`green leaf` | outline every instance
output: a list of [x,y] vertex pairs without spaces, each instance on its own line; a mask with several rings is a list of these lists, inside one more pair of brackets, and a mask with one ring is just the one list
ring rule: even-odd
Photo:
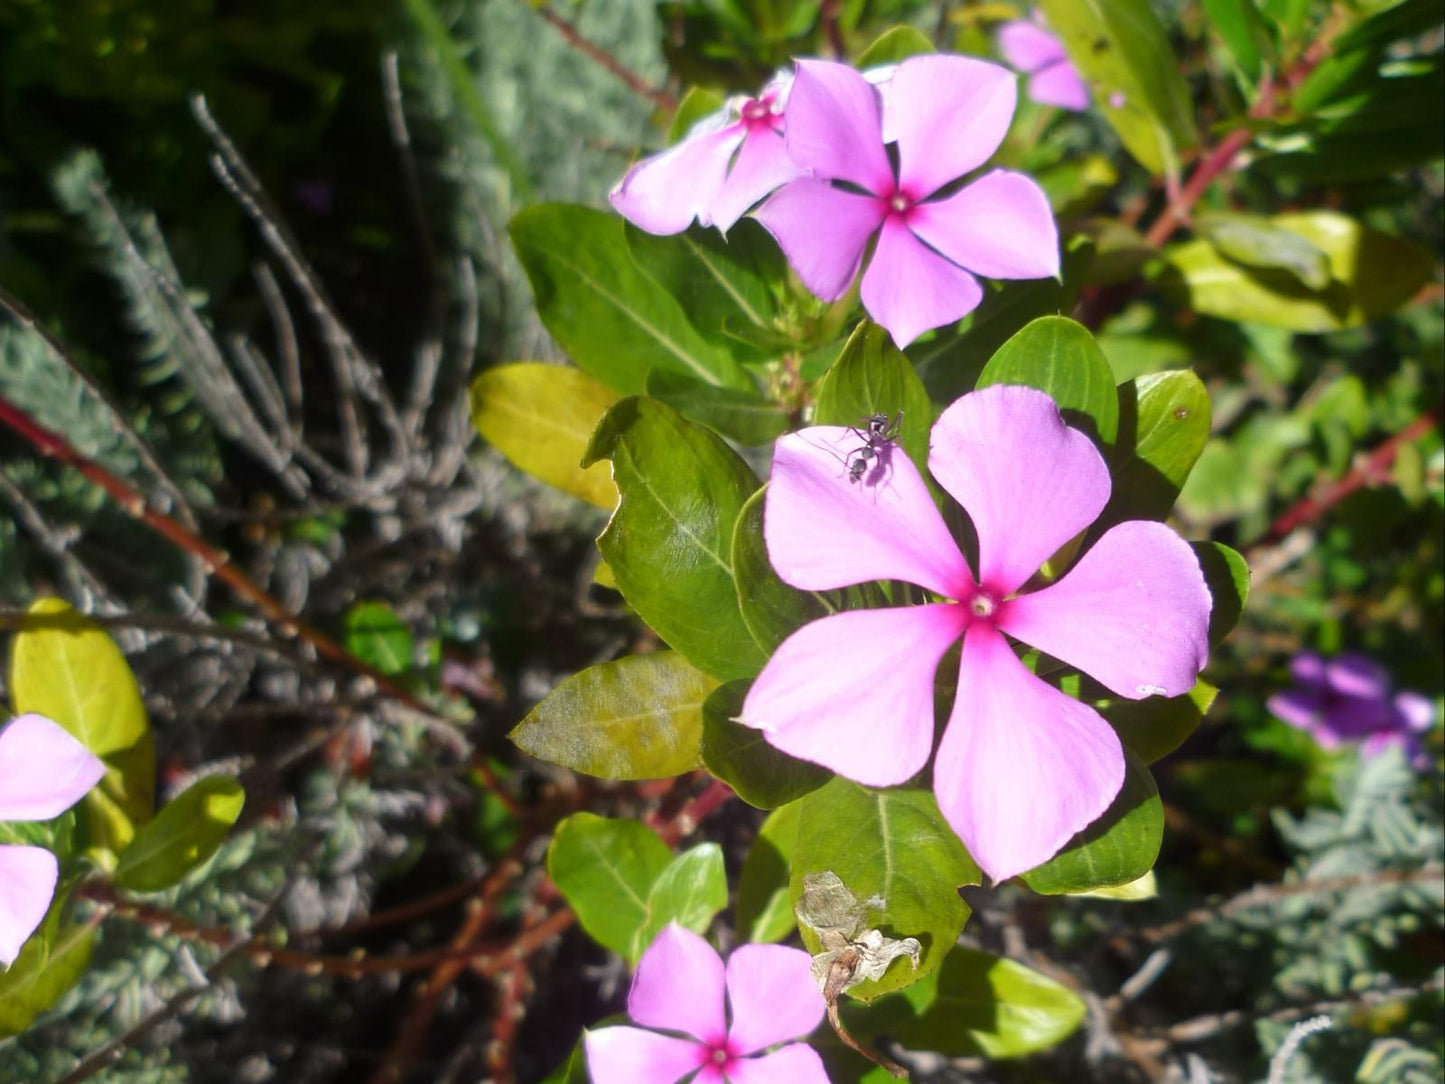
[[156,892],[174,885],[211,857],[239,818],[245,802],[245,792],[236,779],[216,774],[201,778],[162,808],[153,820],[142,827],[120,857],[113,879],[120,888],[139,892]]
[[631,398],[620,401],[603,419],[587,451],[584,465],[610,457],[621,501],[597,543],[625,598],[648,624],[697,667],[722,681],[755,675],[765,658],[742,620],[731,563],[732,534],[742,505],[758,487],[757,479],[738,455],[711,431],[688,422],[667,406],[648,399]]
[[1193,105],[1175,53],[1148,0],[1041,0],[1040,5],[1053,32],[1058,35],[1073,63],[1093,89],[1096,107],[1113,127],[1130,153],[1153,174],[1178,173],[1180,151],[1195,145]]
[[[981,883],[981,872],[941,816],[931,790],[900,788],[872,791],[839,777],[800,800],[797,842],[793,855],[790,894],[794,904],[802,894],[805,874],[832,870],[860,901],[875,895],[883,897],[885,906],[868,917],[869,925],[894,938],[917,937],[923,948],[918,971],[896,961],[880,981],[862,983],[848,992],[864,1002],[909,985],[938,967],[958,936],[970,912],[956,890],[960,885]],[[811,928],[800,930],[810,952],[820,952],[820,944]]]
[[493,367],[480,374],[472,383],[470,393],[472,420],[479,434],[521,470],[591,504],[609,510],[617,504],[617,491],[607,467],[599,465],[584,469],[580,463],[591,436],[603,414],[617,401],[618,395],[577,368],[533,362],[522,362]]
[[564,681],[542,700],[508,736],[529,755],[588,774],[609,779],[645,779],[671,777],[695,769],[701,761],[702,705],[717,684],[676,652],[665,651],[628,657],[587,668]]
[[64,900],[57,897],[40,929],[26,943],[8,970],[0,971],[0,1038],[16,1035],[26,1030],[38,1015],[53,1006],[79,979],[88,965],[96,941],[97,927],[89,924],[60,925]]
[[1047,895],[1084,891],[1134,881],[1151,869],[1158,855],[1163,836],[1163,810],[1154,779],[1142,761],[1125,746],[1126,774],[1121,792],[1103,816],[1079,834],[1052,860],[1021,876],[1032,890]]
[[1324,290],[1308,289],[1292,272],[1242,266],[1219,253],[1207,240],[1196,239],[1166,250],[1170,271],[1163,282],[1166,288],[1199,313],[1236,321],[1252,321],[1303,332],[1325,332],[1356,326],[1388,314],[1408,302],[1429,279],[1433,265],[1431,255],[1410,242],[1371,229],[1346,216],[1328,210],[1276,216],[1269,220],[1274,227],[1298,235],[1328,257],[1330,278]]
[[1204,0],[1204,12],[1240,70],[1250,82],[1258,82],[1264,59],[1274,53],[1274,44],[1270,37],[1269,27],[1252,0]]
[[[1084,1000],[1058,982],[1009,959],[958,946],[949,953],[938,970],[903,993],[910,1016],[892,1023],[880,1010],[878,1023],[864,1022],[859,1031],[885,1030],[909,1048],[930,1050],[948,1057],[981,1056],[993,1059],[1018,1057],[1052,1047],[1076,1030],[1087,1014]],[[890,1005],[888,1016],[895,1016],[906,1007]]]
[[906,356],[894,345],[888,331],[877,325],[864,320],[849,338],[837,360],[819,383],[815,392],[814,424],[856,426],[869,415],[880,414],[893,418],[900,410],[903,415],[898,441],[922,472],[926,473],[929,432],[933,421],[931,404],[927,392]]
[[541,1084],[589,1084],[590,1078],[586,1062],[585,1041],[585,1031],[583,1036],[579,1038],[566,1059],[557,1069],[543,1080]]
[[1180,370],[1142,376],[1121,386],[1119,436],[1112,465],[1113,489],[1110,503],[1095,530],[1130,519],[1166,519],[1185,481],[1208,440],[1211,424],[1211,403],[1205,386],[1193,372]]
[[1232,548],[1218,542],[1195,542],[1190,544],[1199,560],[1213,601],[1209,626],[1209,642],[1216,647],[1235,626],[1241,616],[1249,595],[1251,574],[1245,558]]
[[898,63],[912,56],[935,53],[937,49],[929,37],[912,26],[900,25],[885,31],[863,50],[855,62],[856,69],[863,70]]
[[38,599],[11,645],[10,693],[16,714],[35,712],[56,721],[106,764],[106,777],[83,799],[80,809],[81,842],[96,861],[109,870],[139,828],[153,817],[155,798],[155,765],[154,742],[137,681],[119,648],[107,634],[60,599]]
[[715,843],[701,843],[674,858],[658,877],[647,898],[648,920],[635,934],[636,951],[639,956],[670,921],[700,934],[704,933],[715,915],[727,906],[728,888],[721,847]]
[[1044,391],[1054,399],[1069,424],[1088,433],[1095,441],[1111,446],[1117,437],[1119,414],[1118,394],[1109,362],[1086,328],[1065,316],[1046,316],[1033,320],[1004,343],[981,373],[976,387],[1006,384],[1023,385]]
[[678,301],[689,322],[715,346],[741,361],[763,361],[773,355],[782,342],[773,326],[779,309],[773,287],[787,279],[786,262],[778,245],[758,222],[743,218],[724,239],[716,230],[697,226],[682,234],[660,237],[627,225],[624,230],[629,250],[639,266]]
[[1195,216],[1194,225],[1197,232],[1211,243],[1219,254],[1245,267],[1266,270],[1280,270],[1292,275],[1307,290],[1320,291],[1329,287],[1332,276],[1330,264],[1326,254],[1303,236],[1281,228],[1265,217],[1227,212],[1207,212]]
[[355,656],[386,675],[396,675],[408,671],[412,665],[414,638],[409,628],[388,604],[382,601],[361,601],[350,607],[344,616],[345,646]]
[[666,137],[668,145],[673,144],[681,140],[697,122],[725,107],[726,101],[722,95],[713,90],[693,85],[684,94],[670,123]]
[[826,783],[833,774],[820,766],[788,756],[767,743],[761,731],[734,721],[740,713],[749,683],[739,681],[718,687],[703,705],[702,758],[709,772],[730,785],[740,798],[758,808],[773,809],[792,802]]
[[1151,697],[1141,700],[1114,700],[1100,707],[1101,713],[1112,725],[1125,745],[1146,764],[1151,764],[1177,749],[1195,731],[1217,696],[1218,689],[1200,677],[1188,693],[1171,698]]
[[731,355],[705,339],[689,321],[679,301],[637,265],[628,251],[624,219],[614,214],[568,204],[538,204],[522,211],[509,223],[509,233],[530,282],[539,314],[547,329],[578,366],[615,391],[625,395],[642,392],[649,369],[662,368],[684,373],[707,384],[752,389],[751,381]]
[[796,845],[801,802],[793,802],[775,809],[763,822],[744,862],[739,880],[736,910],[736,926],[740,940],[765,943],[780,941],[792,932],[795,923],[789,886],[790,869]]
[[784,639],[803,625],[837,610],[825,595],[792,587],[780,579],[771,565],[762,531],[766,491],[765,487],[753,494],[743,506],[734,529],[731,557],[742,618],[758,645],[770,654]]
[[663,370],[652,370],[646,380],[647,395],[672,407],[689,420],[708,426],[740,444],[755,446],[770,443],[789,427],[789,415],[782,405],[750,392],[708,386],[681,374]]
[[583,928],[599,943],[635,964],[645,946],[638,946],[640,932],[650,917],[648,899],[655,883],[673,859],[670,850],[657,835],[639,822],[604,818],[580,811],[559,823],[547,855],[548,874],[576,913]]

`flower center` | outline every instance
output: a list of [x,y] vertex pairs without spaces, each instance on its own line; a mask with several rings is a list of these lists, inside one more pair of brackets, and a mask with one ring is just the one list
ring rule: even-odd
[[900,192],[898,192],[888,199],[888,208],[893,214],[904,215],[912,208],[913,202],[908,196]]
[[996,594],[988,590],[980,588],[967,603],[970,611],[975,619],[985,620],[992,619],[996,616],[999,604]]
[[739,118],[751,125],[771,119],[771,102],[765,99],[750,99],[742,106]]

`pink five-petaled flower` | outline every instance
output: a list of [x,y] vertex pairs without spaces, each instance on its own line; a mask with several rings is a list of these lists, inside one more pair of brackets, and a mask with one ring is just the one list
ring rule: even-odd
[[702,120],[676,146],[635,163],[608,195],[614,208],[636,226],[652,234],[673,234],[686,230],[695,217],[703,226],[714,225],[724,234],[752,205],[801,172],[787,154],[782,133],[791,76],[781,75],[770,82],[756,98],[731,99],[725,109]]
[[[805,285],[824,301],[840,299],[855,278],[871,238],[878,237],[860,289],[864,308],[902,347],[926,330],[956,321],[979,305],[983,291],[974,274],[1007,279],[1053,277],[1059,270],[1058,233],[1046,198],[1036,183],[1022,174],[996,169],[954,193],[942,195],[956,180],[985,163],[1006,135],[1017,100],[1015,75],[998,65],[960,56],[926,55],[903,60],[889,80],[876,87],[847,65],[817,60],[797,60],[785,139],[791,159],[810,174],[788,182],[755,215],[775,237]],[[896,142],[898,165],[896,176],[884,143]]]
[[1001,52],[1010,66],[1027,77],[1027,95],[1037,103],[1077,111],[1088,108],[1090,97],[1088,88],[1069,59],[1061,42],[1052,34],[1033,22],[1018,20],[1006,23],[999,28],[998,41]]
[[[826,1006],[810,971],[811,957],[801,950],[776,945],[746,944],[733,951],[725,965],[716,951],[700,936],[671,922],[641,957],[628,999],[629,1016],[638,1024],[683,1034],[681,1038],[626,1026],[601,1028],[585,1035],[587,1060],[593,1084],[674,1084],[686,1077],[696,1084],[775,1084],[829,1084],[819,1056],[806,1044],[788,1042],[809,1035],[823,1019]],[[768,1053],[759,1053],[780,1043],[790,1043]]]
[[1361,755],[1371,757],[1391,746],[1399,746],[1410,763],[1417,768],[1429,767],[1430,760],[1420,737],[1432,727],[1436,710],[1428,697],[1409,690],[1392,694],[1390,676],[1375,662],[1359,654],[1347,652],[1327,660],[1312,652],[1302,652],[1291,661],[1291,670],[1298,687],[1269,697],[1268,709],[1285,722],[1310,734],[1321,747],[1332,750],[1347,742],[1359,742]]
[[[106,771],[102,763],[56,723],[40,715],[26,713],[0,728],[0,821],[43,821],[59,816],[96,784]],[[49,908],[58,875],[58,863],[51,852],[36,846],[0,845],[0,966],[12,963]]]
[[1130,521],[1109,528],[1060,578],[1047,586],[1019,593],[1045,561],[1093,522],[1107,504],[1112,486],[1104,460],[1087,435],[1066,425],[1050,397],[1027,387],[994,386],[965,395],[944,411],[933,428],[928,464],[934,479],[968,511],[979,542],[977,576],[959,550],[916,467],[898,447],[888,446],[861,486],[850,485],[840,464],[859,441],[847,428],[816,427],[779,438],[765,505],[764,534],[770,560],[783,580],[801,589],[826,590],[874,580],[900,580],[920,586],[944,600],[920,605],[837,613],[802,627],[779,646],[747,694],[739,721],[763,731],[772,746],[868,786],[900,785],[924,767],[933,744],[935,672],[944,653],[963,637],[956,697],[934,764],[933,785],[942,812],[983,870],[997,882],[1041,864],[1105,810],[1122,787],[1126,763],[1116,733],[1094,709],[1047,684],[1024,668],[1004,633],[1061,660],[1126,698],[1181,694],[1190,689],[1205,661],[1211,598],[1192,548],[1160,522]]

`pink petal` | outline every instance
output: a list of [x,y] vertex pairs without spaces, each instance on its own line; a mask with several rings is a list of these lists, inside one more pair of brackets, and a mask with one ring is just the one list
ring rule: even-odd
[[748,132],[734,164],[704,219],[725,233],[751,207],[781,185],[801,175],[802,171],[788,155],[782,137],[772,130],[761,128]]
[[1378,664],[1366,657],[1349,651],[1330,659],[1325,665],[1325,677],[1330,688],[1339,695],[1382,702],[1388,696],[1391,682],[1388,673]]
[[811,973],[811,956],[801,950],[779,945],[745,944],[734,951],[728,959],[726,972],[732,1021],[729,1033],[729,1047],[740,1054],[747,1055],[779,1043],[807,1036],[822,1022],[826,1006]]
[[926,248],[899,218],[891,216],[884,223],[876,249],[863,278],[861,298],[870,316],[888,330],[899,349],[905,347],[925,330],[953,323],[977,307],[982,298],[982,289],[972,275]]
[[983,870],[997,883],[1044,863],[1107,809],[1124,783],[1124,754],[1114,730],[1092,708],[1062,693],[1030,674],[994,626],[976,623],[965,636],[956,701],[934,766],[934,788],[943,814]]
[[1305,651],[1295,656],[1290,663],[1291,673],[1295,681],[1303,685],[1322,688],[1327,686],[1327,666],[1325,660],[1315,652]]
[[826,301],[835,301],[847,291],[857,273],[866,243],[885,217],[881,201],[836,189],[824,181],[803,177],[788,183],[757,210],[755,217],[772,233],[800,278],[812,293]]
[[0,821],[40,821],[57,817],[81,799],[105,774],[105,765],[59,725],[40,715],[26,714],[16,718],[0,730]]
[[1041,391],[1021,386],[995,385],[964,395],[943,412],[933,429],[928,467],[936,480],[965,508],[974,523],[980,544],[980,581],[1002,597],[1018,589],[1052,554],[1091,523],[1107,504],[1111,486],[1105,461],[1087,436],[1065,424],[1053,400]]
[[1028,97],[1039,104],[1055,106],[1075,111],[1086,110],[1090,102],[1090,92],[1077,70],[1066,58],[1041,69],[1029,78],[1027,84]]
[[911,57],[902,63],[891,79],[887,99],[890,132],[896,132],[899,155],[899,190],[913,200],[923,199],[986,162],[995,153],[1008,131],[1017,100],[1017,81],[1014,74],[1001,66],[970,57],[938,54]]
[[585,1033],[584,1039],[591,1084],[675,1084],[703,1063],[707,1056],[707,1049],[699,1044],[630,1027],[608,1027]]
[[[1321,696],[1315,692],[1288,690],[1269,697],[1265,705],[1271,713],[1291,726],[1312,734],[1323,744],[1329,728],[1324,725],[1324,704]],[[1335,742],[1331,736],[1330,743]]]
[[1045,193],[1030,177],[1017,173],[996,169],[945,200],[917,205],[909,216],[909,226],[918,236],[949,259],[978,274],[992,278],[1019,279],[1053,277],[1059,274],[1059,240],[1054,217]]
[[729,1064],[727,1071],[730,1084],[830,1084],[820,1056],[809,1046],[800,1043],[789,1045],[762,1057],[737,1059]]
[[673,234],[685,230],[695,218],[704,218],[724,183],[730,158],[743,139],[745,130],[741,124],[731,124],[720,129],[688,137],[662,153],[643,159],[632,166],[608,195],[612,206],[636,226],[652,234]]
[[8,966],[14,961],[26,941],[42,922],[49,908],[58,875],[58,866],[55,856],[40,847],[0,845],[0,965]]
[[725,975],[723,962],[715,950],[699,935],[672,922],[661,931],[639,961],[628,999],[629,1015],[636,1023],[689,1034],[704,1043],[721,1044],[727,1032],[724,1002]]
[[1008,64],[1016,70],[1025,73],[1032,73],[1050,64],[1065,58],[1066,54],[1061,42],[1050,33],[1031,22],[1021,20],[1006,23],[999,28],[997,40],[1000,50]]
[[933,688],[938,661],[960,635],[967,610],[960,605],[932,604],[877,610],[851,610],[806,624],[780,645],[750,689],[738,721],[763,731],[768,743],[790,755],[822,765],[847,778],[869,786],[897,785],[922,769],[932,747],[934,727]]
[[849,482],[849,458],[866,444],[858,433],[844,427],[813,427],[781,437],[776,443],[771,479],[765,500],[764,537],[771,562],[783,581],[806,590],[825,590],[881,579],[900,579],[951,597],[959,597],[972,587],[972,576],[913,461],[896,445],[885,446],[857,484]]
[[1420,733],[1429,731],[1433,726],[1435,718],[1435,707],[1431,699],[1419,693],[1411,691],[1403,691],[1393,698],[1393,705],[1408,731]]
[[1175,696],[1189,691],[1208,658],[1208,620],[1213,603],[1193,549],[1168,527],[1153,521],[1130,521],[1111,528],[1056,583],[1003,604],[998,626],[1018,639],[1074,666],[1121,696],[1135,700],[1152,695]]
[[855,69],[845,64],[819,60],[798,60],[786,112],[786,140],[789,154],[798,165],[820,179],[844,179],[885,198],[893,192],[893,171],[883,148],[878,92]]

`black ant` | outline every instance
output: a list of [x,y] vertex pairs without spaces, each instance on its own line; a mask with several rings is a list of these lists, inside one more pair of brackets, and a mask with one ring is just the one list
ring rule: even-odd
[[870,463],[878,459],[883,450],[890,447],[900,434],[903,411],[900,410],[891,420],[886,414],[876,413],[860,420],[863,429],[848,427],[864,443],[847,454],[846,462],[850,484],[859,482],[869,469]]

